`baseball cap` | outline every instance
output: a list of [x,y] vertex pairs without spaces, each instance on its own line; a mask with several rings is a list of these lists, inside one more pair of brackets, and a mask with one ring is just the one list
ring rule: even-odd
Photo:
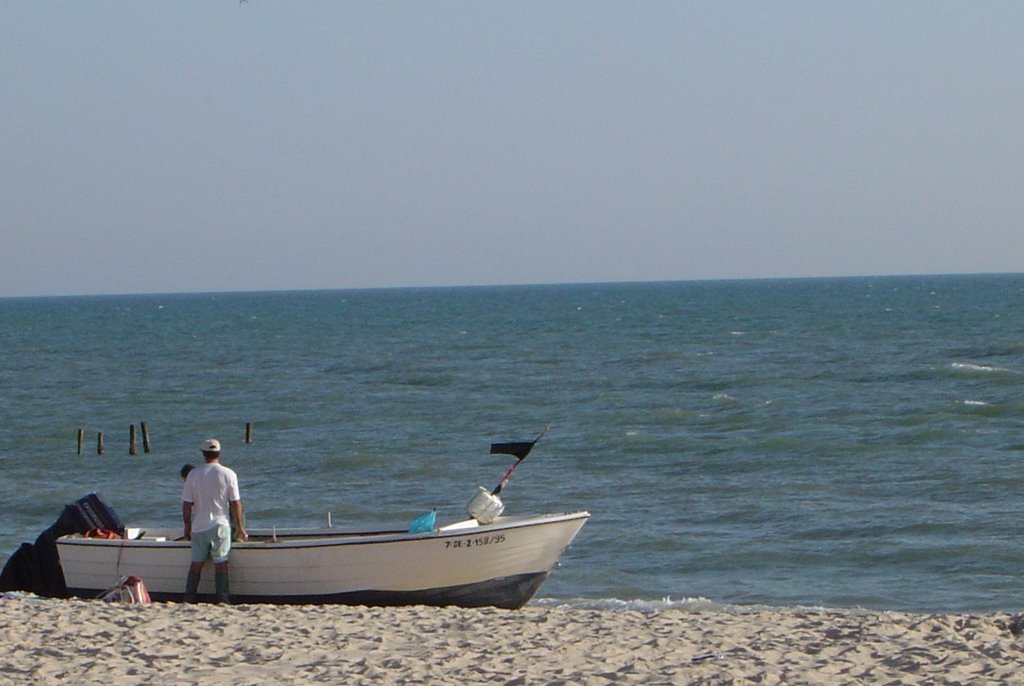
[[221,447],[220,442],[216,439],[211,438],[204,441],[201,448],[202,452],[221,452]]

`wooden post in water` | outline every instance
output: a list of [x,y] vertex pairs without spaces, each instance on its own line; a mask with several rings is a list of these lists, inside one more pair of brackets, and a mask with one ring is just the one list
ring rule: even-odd
[[104,455],[104,446],[103,433],[98,431],[97,438],[97,455]]
[[253,441],[252,434],[252,423],[247,421],[245,431],[245,443],[250,445]]
[[144,453],[149,454],[151,451],[151,446],[149,434],[148,429],[146,422],[140,422],[142,434],[143,446]]
[[137,454],[137,449],[136,428],[134,424],[131,424],[130,427],[129,450],[129,454],[133,456]]
[[81,456],[83,452],[84,434],[84,429],[79,428],[77,435],[77,454]]

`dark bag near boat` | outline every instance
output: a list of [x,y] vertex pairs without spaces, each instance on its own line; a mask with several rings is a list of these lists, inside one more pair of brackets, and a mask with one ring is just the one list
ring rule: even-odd
[[105,529],[124,536],[125,526],[118,513],[96,493],[92,493],[65,507],[61,515],[53,525],[39,535],[34,544],[24,543],[7,561],[0,576],[0,591],[28,591],[45,597],[68,597],[67,589],[56,547],[56,540],[62,536],[74,533],[84,534],[93,529]]

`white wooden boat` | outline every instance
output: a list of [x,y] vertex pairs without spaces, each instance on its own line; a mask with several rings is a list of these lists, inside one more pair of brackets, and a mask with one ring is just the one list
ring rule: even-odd
[[[240,603],[399,605],[417,604],[521,608],[536,592],[590,515],[584,511],[572,513],[498,517],[486,525],[471,519],[415,534],[405,530],[345,531],[334,528],[251,530],[249,540],[232,545],[230,568],[231,602]],[[56,544],[68,594],[93,599],[126,576],[135,575],[143,580],[153,600],[182,601],[191,543],[182,539],[183,530],[146,528],[143,532],[128,528],[126,539],[93,538],[77,533],[58,537]],[[209,562],[202,576],[198,600],[212,601],[214,574]]]
[[[491,444],[491,454],[510,454],[518,458],[492,492],[481,487],[466,509],[471,518],[435,528],[432,513],[425,527],[419,517],[411,526],[361,530],[326,528],[249,530],[249,541],[233,543],[229,565],[231,602],[239,603],[402,605],[418,604],[520,608],[534,595],[589,517],[588,512],[501,517],[504,507],[498,496],[517,467],[547,430],[532,441]],[[0,576],[0,590],[26,590],[52,597],[98,597],[128,577],[141,578],[153,600],[182,601],[191,548],[181,528],[127,528],[116,512],[95,492],[66,507],[60,518],[32,544],[25,543],[6,563]],[[214,601],[214,570],[206,569],[202,575],[197,600]]]

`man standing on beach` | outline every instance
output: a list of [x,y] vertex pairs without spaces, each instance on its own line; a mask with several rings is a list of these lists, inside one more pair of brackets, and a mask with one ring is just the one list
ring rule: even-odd
[[236,473],[219,463],[221,447],[217,439],[206,439],[201,448],[205,463],[188,472],[182,492],[182,509],[185,539],[191,541],[191,564],[188,572],[184,602],[195,602],[203,565],[208,556],[213,560],[215,572],[215,591],[218,602],[229,603],[228,564],[231,542],[231,515],[236,521],[238,538],[244,542],[248,537],[244,524],[244,517]]

